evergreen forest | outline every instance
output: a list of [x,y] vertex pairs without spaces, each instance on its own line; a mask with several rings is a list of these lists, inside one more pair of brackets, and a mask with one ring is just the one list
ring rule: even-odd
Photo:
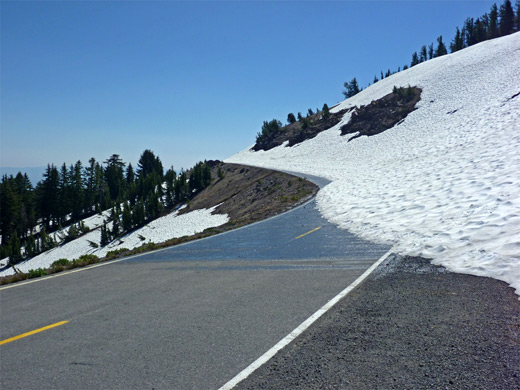
[[[111,210],[101,229],[101,246],[105,245],[120,235],[144,225],[148,222],[172,210],[178,205],[187,201],[211,183],[211,167],[209,162],[200,162],[188,171],[182,170],[177,174],[172,167],[164,173],[162,162],[151,150],[144,150],[135,169],[131,163],[127,164],[115,153],[102,163],[91,158],[85,167],[80,160],[68,166],[64,163],[60,168],[49,163],[41,180],[34,188],[27,175],[20,172],[15,176],[3,176],[0,185],[0,258],[9,257],[9,264],[13,265],[25,259],[33,257],[62,243],[70,241],[90,231],[81,220],[107,210]],[[51,232],[66,231],[59,240]]]

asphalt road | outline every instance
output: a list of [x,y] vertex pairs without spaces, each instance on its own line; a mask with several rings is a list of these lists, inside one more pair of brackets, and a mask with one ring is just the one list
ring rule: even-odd
[[0,289],[0,340],[6,340],[21,334],[63,321],[67,323],[0,345],[0,388],[5,389],[19,388],[132,389],[210,389],[220,387],[261,355],[352,282],[390,248],[363,241],[328,223],[320,216],[313,201],[280,216],[217,236],[91,269],[39,280],[34,283],[13,285]]

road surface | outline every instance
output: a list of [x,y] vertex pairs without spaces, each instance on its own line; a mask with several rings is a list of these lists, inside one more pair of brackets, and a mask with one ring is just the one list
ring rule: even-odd
[[[383,246],[370,244],[330,224],[321,217],[314,200],[283,215],[227,233],[98,267],[41,279],[33,283],[9,285],[0,289],[0,385],[1,389],[89,388],[128,389],[132,388],[199,389],[219,388],[266,351],[352,282],[390,248]],[[22,337],[25,333],[37,330],[34,334]]]

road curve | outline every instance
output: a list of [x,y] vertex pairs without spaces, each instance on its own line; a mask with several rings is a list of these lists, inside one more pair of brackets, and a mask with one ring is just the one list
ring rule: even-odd
[[352,282],[389,249],[385,246],[373,245],[335,227],[321,217],[313,200],[288,213],[227,233],[84,271],[0,290],[0,340],[4,340],[63,321],[67,322],[19,339],[0,345],[1,362],[0,383],[2,389],[21,388],[98,388],[127,389],[131,388],[206,389],[219,388],[266,351]]

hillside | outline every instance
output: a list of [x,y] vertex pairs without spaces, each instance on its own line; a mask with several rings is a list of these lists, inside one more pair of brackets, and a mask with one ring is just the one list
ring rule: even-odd
[[[74,260],[83,255],[94,255],[100,258],[118,256],[164,247],[226,231],[276,215],[304,202],[317,193],[317,186],[306,180],[290,175],[265,169],[213,161],[211,184],[176,211],[168,213],[142,227],[115,239],[105,246],[100,243],[100,230],[104,220],[109,218],[110,210],[83,220],[90,232],[70,242],[65,243],[16,265],[16,269],[25,273],[32,269],[47,268],[55,261],[62,259]],[[15,274],[14,268],[10,267],[0,271],[0,278]],[[66,235],[66,231],[55,233],[55,236]]]
[[[394,245],[394,250],[400,254],[430,258],[452,271],[496,278],[510,284],[520,295],[520,130],[520,33],[480,43],[466,49],[425,62],[380,81],[331,109],[331,114],[347,110],[338,124],[295,146],[280,145],[267,151],[246,149],[226,161],[276,169],[282,169],[325,177],[333,182],[318,192],[318,204],[323,215],[337,225],[372,241]],[[369,137],[356,132],[351,136],[341,136],[341,128],[348,124],[356,107],[367,106],[392,92],[394,86],[405,87],[412,85],[422,90],[416,109],[390,129]]]

